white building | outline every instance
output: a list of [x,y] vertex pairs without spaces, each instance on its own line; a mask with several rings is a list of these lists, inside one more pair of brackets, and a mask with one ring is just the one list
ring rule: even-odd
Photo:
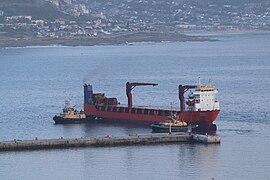
[[59,7],[59,0],[46,0],[48,1],[57,7]]
[[86,15],[84,14],[89,14],[89,10],[86,5],[82,4],[78,7],[80,7],[81,14]]
[[0,17],[3,16],[4,16],[4,11],[0,10]]
[[30,20],[32,20],[32,16],[13,16],[9,17],[6,17],[6,19],[7,21],[12,20],[25,19],[32,21]]

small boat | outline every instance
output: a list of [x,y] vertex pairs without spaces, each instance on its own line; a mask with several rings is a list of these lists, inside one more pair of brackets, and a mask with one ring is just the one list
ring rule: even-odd
[[169,116],[169,120],[157,123],[151,125],[152,131],[154,133],[160,133],[177,132],[186,132],[190,131],[190,132],[194,129],[198,127],[199,126],[195,125],[187,124],[186,122],[177,120],[176,116],[178,116],[175,114],[171,114],[173,115]]
[[75,108],[70,105],[70,101],[68,100],[66,100],[65,103],[65,107],[63,108],[63,112],[59,115],[55,115],[53,118],[53,119],[55,122],[55,124],[70,124],[79,123],[83,123],[87,122],[86,114],[81,110],[81,111],[76,110]]

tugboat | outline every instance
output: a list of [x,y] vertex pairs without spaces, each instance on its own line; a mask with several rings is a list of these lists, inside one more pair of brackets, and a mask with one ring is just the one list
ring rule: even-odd
[[182,132],[188,132],[189,129],[191,129],[191,131],[199,126],[197,125],[193,125],[189,124],[189,126],[186,122],[177,120],[177,114],[175,113],[171,113],[171,116],[167,117],[169,118],[169,120],[157,123],[151,125],[152,131],[154,133],[159,133]]
[[75,108],[70,105],[70,101],[68,100],[66,100],[65,103],[65,108],[64,106],[63,111],[59,116],[57,115],[54,116],[53,119],[55,122],[55,124],[68,124],[81,123],[85,123],[87,120],[86,115],[82,110],[80,111],[76,110]]

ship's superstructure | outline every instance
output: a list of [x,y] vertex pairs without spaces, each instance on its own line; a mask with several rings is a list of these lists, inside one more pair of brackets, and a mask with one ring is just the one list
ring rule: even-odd
[[[148,83],[132,83],[126,82],[126,92],[128,99],[128,105],[120,105],[116,98],[107,98],[105,94],[99,93],[94,93],[91,85],[84,84],[84,111],[88,117],[120,122],[134,122],[145,123],[149,124],[156,123],[167,120],[171,113],[177,113],[178,119],[187,123],[190,123],[202,126],[211,126],[213,122],[216,118],[220,112],[219,103],[215,96],[217,91],[213,86],[191,85],[184,85],[186,86],[179,85],[179,90],[180,110],[176,110],[159,108],[154,108],[138,106],[133,106],[132,101],[132,96],[131,91],[137,86],[144,86],[148,85],[155,86],[158,84]],[[190,94],[185,101],[185,93],[190,89]]]
[[66,100],[65,103],[65,107],[63,108],[63,112],[61,113],[60,114],[61,117],[70,119],[79,118],[86,118],[86,116],[83,111],[78,111],[71,106],[70,101]]
[[187,106],[188,104],[187,111],[205,111],[220,110],[219,103],[217,99],[216,100],[216,95],[218,92],[218,90],[213,87],[215,86],[198,86],[196,89],[189,94],[186,102]]

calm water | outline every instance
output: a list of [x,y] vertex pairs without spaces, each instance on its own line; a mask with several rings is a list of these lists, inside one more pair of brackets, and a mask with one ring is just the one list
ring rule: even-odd
[[126,104],[125,87],[125,81],[134,81],[159,83],[158,87],[139,87],[133,90],[135,105],[166,106],[179,106],[177,90],[179,84],[191,84],[196,83],[199,76],[205,84],[211,78],[220,91],[218,97],[223,111],[215,122],[218,126],[218,133],[222,139],[221,145],[199,145],[183,144],[79,149],[14,152],[0,152],[0,179],[212,179],[268,179],[270,175],[270,133],[269,93],[270,85],[270,33],[257,33],[255,34],[240,34],[212,35],[221,41],[211,42],[148,43],[139,43],[131,45],[80,47],[35,47],[0,49],[0,140],[67,137],[89,137],[111,135],[121,135],[145,133],[151,132],[151,128],[139,126],[101,123],[93,123],[86,125],[54,125],[52,117],[61,111],[65,99],[71,98],[73,103],[79,108],[83,108],[83,83],[92,83],[95,92],[105,92],[108,96],[117,97],[121,103]]

